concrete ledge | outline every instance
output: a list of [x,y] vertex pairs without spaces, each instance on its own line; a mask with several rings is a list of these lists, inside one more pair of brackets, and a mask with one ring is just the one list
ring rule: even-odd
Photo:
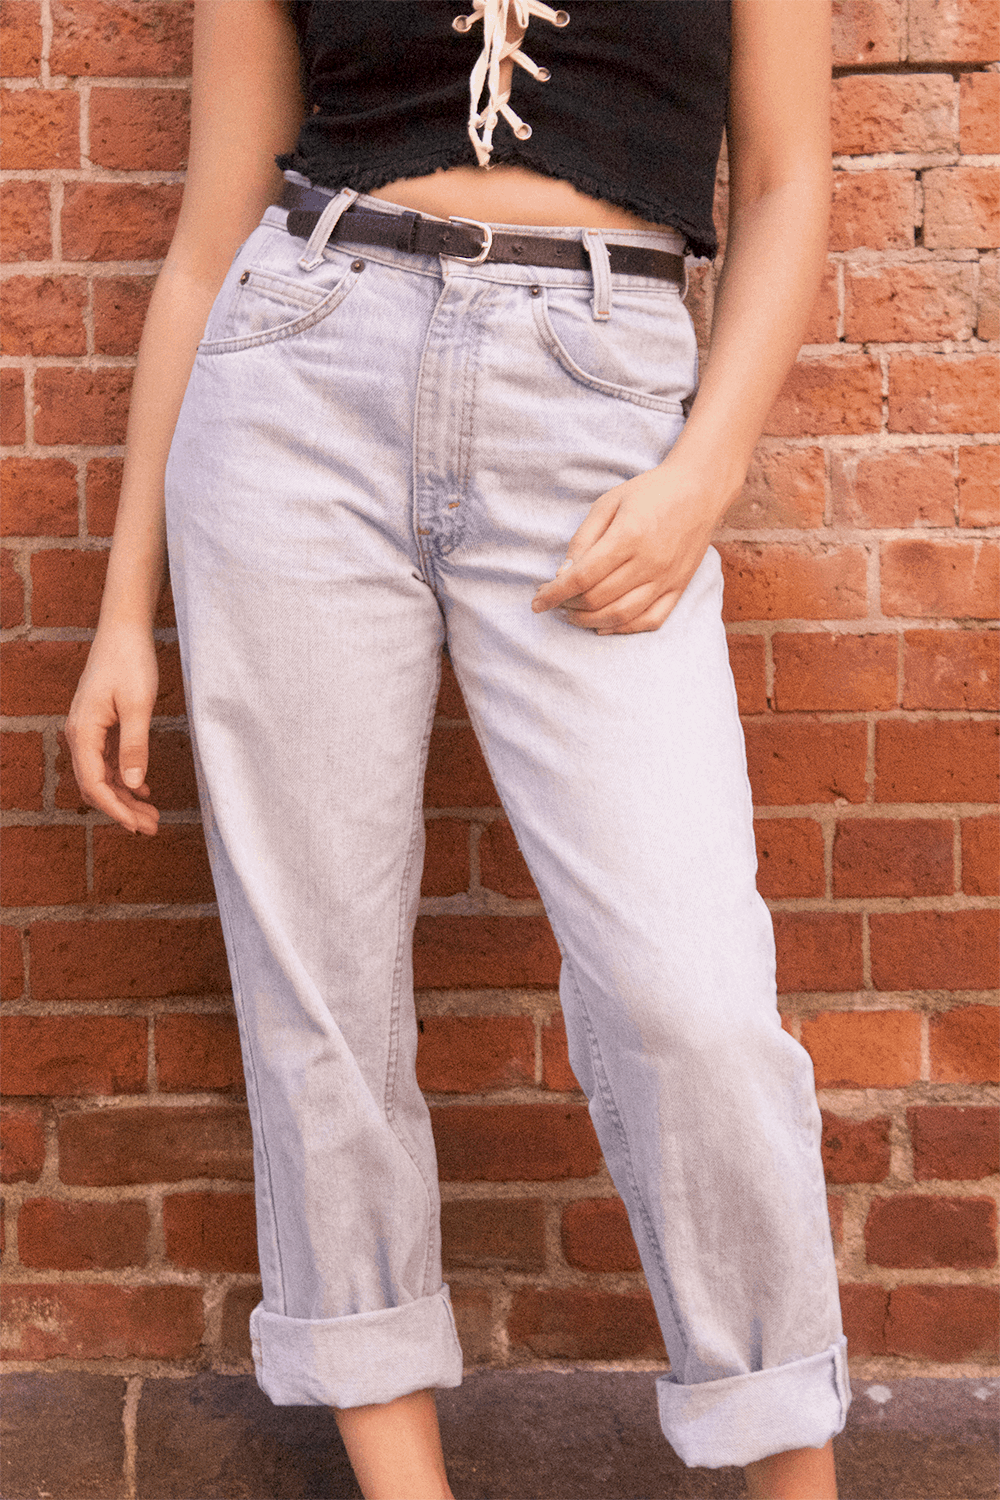
[[[274,1408],[249,1377],[209,1374],[173,1379],[34,1372],[4,1376],[2,1500],[254,1500],[347,1500],[358,1495],[330,1412],[319,1408]],[[479,1370],[457,1390],[437,1393],[453,1488],[459,1500],[710,1500],[735,1500],[745,1492],[737,1470],[687,1470],[658,1433],[652,1375],[632,1372]],[[996,1500],[1000,1380],[918,1378],[858,1386],[846,1431],[837,1441],[842,1500]]]

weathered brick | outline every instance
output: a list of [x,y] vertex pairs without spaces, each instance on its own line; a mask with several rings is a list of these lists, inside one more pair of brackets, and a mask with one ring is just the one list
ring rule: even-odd
[[618,1197],[582,1199],[566,1205],[562,1213],[561,1236],[563,1254],[570,1265],[578,1269],[591,1272],[637,1271],[642,1268],[624,1204]]
[[834,80],[832,98],[832,144],[835,153],[860,155],[893,152],[955,151],[956,145],[954,118],[954,82],[948,74],[877,75],[863,74],[843,77]]
[[954,1007],[930,1018],[930,1075],[933,1081],[963,1083],[1000,1083],[1000,1010],[983,1004]]
[[81,261],[157,261],[165,255],[170,243],[180,205],[181,187],[171,184],[78,182],[66,184],[62,214],[63,255],[66,259]]
[[765,642],[762,636],[730,633],[727,641],[730,664],[736,690],[740,714],[764,713],[767,708]]
[[964,165],[929,169],[922,174],[925,202],[923,240],[928,248],[966,248],[990,249],[1000,247],[1000,175],[993,167]]
[[498,820],[485,825],[479,843],[480,880],[485,887],[515,898],[538,898],[538,892],[512,830],[506,821]]
[[566,1027],[562,1013],[556,1013],[542,1027],[542,1066],[544,1087],[550,1090],[564,1092],[578,1092],[580,1087],[569,1061]]
[[417,988],[469,988],[515,986],[552,986],[558,983],[560,961],[558,949],[544,916],[441,916],[418,917],[414,943],[414,977]]
[[191,6],[172,0],[55,0],[52,6],[53,32],[50,66],[55,73],[101,77],[182,76],[191,72]]
[[988,1198],[966,1198],[897,1195],[872,1201],[865,1224],[866,1256],[870,1264],[904,1268],[948,1267],[958,1269],[973,1269],[995,1265],[997,1254],[995,1204]]
[[878,362],[868,354],[854,353],[820,358],[802,356],[790,371],[765,424],[765,434],[786,437],[797,437],[821,434],[845,435],[876,432],[881,424],[881,372]]
[[888,1292],[883,1286],[868,1283],[840,1285],[840,1298],[844,1330],[854,1358],[885,1354],[886,1325],[888,1314]]
[[131,1286],[73,1283],[7,1283],[1,1291],[8,1334],[4,1348],[6,1358],[36,1361],[56,1358],[83,1359],[190,1359],[198,1350],[204,1330],[201,1287],[173,1285]]
[[761,805],[790,806],[834,802],[841,798],[854,804],[865,801],[866,730],[864,723],[843,723],[785,722],[769,720],[748,722],[744,727],[749,774],[756,802]]
[[909,170],[880,169],[860,172],[840,171],[834,173],[829,245],[831,251],[840,252],[863,247],[878,250],[905,249],[914,247],[916,217],[916,174]]
[[90,1186],[115,1186],[157,1182],[175,1182],[198,1178],[249,1181],[254,1177],[249,1117],[244,1106],[226,1104],[182,1107],[147,1106],[66,1114],[59,1121],[59,1175],[64,1184]]
[[1000,697],[1000,639],[995,631],[959,631],[915,630],[904,633],[904,685],[902,703],[905,708],[993,710]]
[[470,1093],[515,1087],[534,1082],[534,1023],[529,1016],[427,1016],[420,1021],[420,1035],[417,1059],[417,1079],[422,1090],[434,1093]]
[[261,1301],[262,1290],[259,1282],[248,1285],[231,1286],[226,1294],[223,1306],[219,1351],[222,1360],[228,1364],[250,1365],[252,1355],[249,1333],[249,1317],[255,1306]]
[[157,1017],[155,1025],[155,1050],[157,1086],[161,1092],[190,1092],[204,1090],[242,1093],[245,1087],[238,1030],[235,1015],[211,1014],[177,1014]]
[[998,261],[996,256],[991,257],[980,255],[979,260],[979,309],[976,333],[978,338],[985,341],[995,341],[1000,339],[1000,282]]
[[85,901],[87,896],[86,833],[83,827],[59,825],[50,827],[30,826],[14,826],[6,828],[3,835],[5,904],[12,907],[45,906]]
[[803,634],[779,633],[772,641],[774,668],[774,702],[777,710],[863,710],[895,707],[897,697],[897,637],[889,634],[854,635],[822,632]]
[[902,60],[905,55],[905,37],[906,23],[905,0],[833,0],[833,49],[835,65],[891,63]]
[[0,533],[10,536],[72,536],[78,532],[78,514],[76,466],[68,460],[60,458],[39,459],[24,457],[4,458],[0,470],[0,485],[3,489],[4,503],[0,523]]
[[160,919],[59,922],[37,922],[31,928],[31,957],[34,996],[39,1000],[83,1000],[229,992],[229,980],[221,931],[216,918],[164,918]]
[[12,549],[4,548],[0,554],[0,627],[7,630],[23,624],[25,620],[25,589],[24,580],[16,564]]
[[864,527],[950,526],[954,524],[956,501],[956,480],[952,450],[920,448],[880,452],[839,451],[831,456],[831,491],[834,521]]
[[431,1111],[440,1174],[442,1181],[554,1181],[592,1176],[601,1163],[600,1149],[585,1104],[567,1103],[438,1106]]
[[992,7],[979,4],[977,0],[910,0],[907,56],[911,61],[940,60],[989,62],[1000,54],[1000,25]]
[[815,819],[801,818],[756,819],[754,825],[758,861],[757,884],[764,897],[811,896],[823,895],[825,888],[823,831]]
[[993,72],[962,73],[960,80],[960,150],[965,154],[987,154],[1000,153],[1000,74]]
[[962,888],[968,895],[1000,895],[1000,825],[994,816],[962,819],[961,830]]
[[995,1107],[916,1106],[906,1112],[913,1150],[914,1176],[917,1181],[928,1180],[973,1181],[1000,1172],[1000,1111]]
[[16,356],[77,355],[86,353],[86,333],[83,318],[87,295],[84,277],[33,277],[19,276],[9,278],[0,285],[0,347],[3,353]]
[[543,1359],[600,1360],[630,1358],[662,1358],[665,1352],[651,1299],[647,1291],[622,1293],[587,1291],[576,1288],[522,1288],[516,1291],[506,1326],[512,1352],[522,1351]]
[[988,989],[1000,983],[998,944],[1000,937],[1000,913],[990,910],[964,910],[947,912],[926,911],[872,914],[870,921],[871,968],[874,987],[881,990],[943,990]]
[[93,830],[93,893],[97,901],[113,903],[196,903],[213,901],[214,891],[201,825],[166,824],[161,826],[155,838],[138,838],[118,826],[99,826]]
[[137,1201],[100,1202],[70,1201],[48,1198],[34,1198],[23,1203],[18,1218],[18,1256],[22,1265],[36,1269],[59,1270],[111,1270],[144,1264],[146,1257],[146,1246],[150,1225],[149,1212],[145,1203]]
[[499,800],[473,729],[465,727],[435,728],[431,736],[424,793],[424,805],[431,808],[499,805]]
[[725,616],[728,620],[821,619],[861,618],[867,613],[866,570],[862,548],[823,545],[811,550],[792,545],[726,541],[719,546],[725,579]]
[[887,720],[876,725],[876,800],[880,802],[974,802],[993,803],[998,801],[997,724],[987,721],[943,721],[929,720],[913,722]]
[[958,496],[959,520],[961,527],[1000,526],[1000,445],[975,447],[962,447],[959,452]]
[[137,349],[155,279],[147,276],[97,277],[93,290],[93,318],[95,351],[100,354],[125,356],[134,354]]
[[920,1078],[920,1016],[908,1011],[862,1011],[858,1012],[826,1012],[803,1020],[801,1040],[813,1059],[817,1088],[900,1088]]
[[756,449],[741,495],[725,514],[724,525],[736,528],[793,528],[810,529],[823,525],[825,501],[825,462],[823,450],[818,447],[800,448],[766,447]]
[[257,1272],[258,1266],[254,1196],[249,1193],[192,1192],[166,1195],[162,1204],[166,1255],[168,1260],[181,1268],[209,1272]]
[[190,94],[185,89],[105,88],[93,89],[90,101],[90,160],[97,165],[117,170],[179,170],[187,164]]
[[33,554],[31,561],[32,585],[32,624],[42,627],[96,628],[108,557],[106,550],[48,549]]
[[93,458],[88,461],[86,468],[86,503],[87,529],[90,534],[96,536],[109,536],[113,533],[122,473],[122,458]]
[[132,374],[130,370],[116,367],[99,369],[44,367],[35,372],[35,437],[40,444],[71,444],[108,445],[124,441]]
[[859,1121],[840,1117],[823,1111],[822,1153],[826,1180],[833,1183],[880,1182],[888,1176],[890,1167],[890,1118],[884,1114]]
[[895,353],[890,356],[888,409],[890,432],[933,433],[995,431],[1000,390],[997,356],[990,354],[925,354]]
[[848,266],[845,275],[845,338],[850,342],[906,342],[971,339],[977,320],[975,267],[968,263],[953,264],[936,262],[913,265]]
[[12,368],[0,370],[0,437],[5,445],[15,446],[24,443],[26,435],[25,414],[25,396],[24,375],[22,370]]
[[18,90],[4,89],[2,107],[4,118],[4,165],[7,170],[34,170],[52,168],[77,168],[80,164],[79,133],[79,98],[74,91],[36,89]]
[[445,719],[468,721],[468,714],[455,673],[453,665],[448,657],[442,655],[440,684],[435,716]]
[[542,1270],[545,1264],[545,1246],[544,1203],[539,1199],[511,1199],[489,1200],[476,1199],[445,1202],[442,1206],[441,1220],[443,1261],[446,1269],[481,1269],[528,1272]]
[[25,980],[25,971],[22,950],[22,929],[5,924],[0,929],[0,996],[4,1000],[13,1000],[23,996]]
[[0,51],[3,57],[3,72],[5,77],[30,77],[39,74],[42,44],[41,16],[39,0],[5,0],[0,15]]
[[836,264],[829,261],[823,272],[819,289],[812,306],[802,340],[803,344],[832,344],[838,341],[839,301]]
[[463,1353],[465,1367],[485,1364],[495,1357],[493,1334],[494,1317],[492,1292],[486,1287],[454,1287],[450,1297],[459,1340]]
[[52,254],[50,188],[48,182],[31,180],[19,182],[15,180],[5,182],[0,208],[0,236],[4,257],[8,262],[42,260],[48,259]]
[[44,1165],[46,1148],[42,1112],[35,1108],[4,1107],[0,1120],[0,1183],[36,1182],[41,1175]]
[[774,930],[777,955],[777,987],[780,994],[808,991],[834,992],[857,990],[862,985],[862,925],[860,915],[835,912],[796,912],[780,911],[773,914]]
[[982,1286],[912,1285],[900,1285],[891,1289],[886,1323],[884,1353],[933,1361],[996,1361],[1000,1303],[995,1288]]
[[5,730],[0,736],[0,792],[4,809],[29,810],[40,810],[43,806],[44,778],[45,774],[43,737],[38,731],[15,732]]
[[80,1096],[136,1093],[145,1088],[147,1073],[147,1022],[143,1017],[68,1015],[64,1016],[8,1015],[1,1021],[5,1050],[4,1087],[9,1096]]
[[865,818],[838,821],[833,848],[833,891],[835,896],[907,896],[951,893],[954,886],[953,823],[942,820],[884,820]]

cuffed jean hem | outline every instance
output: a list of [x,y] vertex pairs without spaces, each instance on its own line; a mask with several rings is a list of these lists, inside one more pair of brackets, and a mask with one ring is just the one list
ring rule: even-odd
[[823,1447],[830,1437],[843,1430],[851,1397],[846,1358],[846,1340],[842,1338],[822,1353],[750,1374],[683,1386],[667,1375],[656,1381],[660,1420],[665,1436],[685,1465],[709,1467],[742,1466],[777,1453],[804,1447]]
[[418,1390],[436,1387],[455,1387],[461,1384],[463,1362],[446,1285],[437,1293],[394,1308],[323,1320],[298,1319],[267,1312],[261,1303],[251,1312],[250,1329],[257,1382],[275,1405],[323,1405],[341,1408],[384,1403]]

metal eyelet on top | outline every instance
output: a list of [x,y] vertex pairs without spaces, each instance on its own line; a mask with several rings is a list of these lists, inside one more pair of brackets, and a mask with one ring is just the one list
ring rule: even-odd
[[249,270],[244,270],[244,271],[239,278],[239,284],[244,285],[250,280],[250,274]]

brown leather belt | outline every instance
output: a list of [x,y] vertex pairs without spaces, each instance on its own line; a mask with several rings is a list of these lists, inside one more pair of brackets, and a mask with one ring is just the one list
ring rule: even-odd
[[[431,255],[445,255],[474,264],[486,261],[585,270],[591,266],[582,240],[495,232],[480,221],[452,219],[446,222],[411,212],[391,214],[350,206],[343,212],[329,239]],[[684,257],[673,253],[624,244],[607,243],[611,272],[667,279],[682,286],[684,279]],[[278,206],[289,209],[287,228],[293,236],[308,239],[331,195],[286,181]]]

